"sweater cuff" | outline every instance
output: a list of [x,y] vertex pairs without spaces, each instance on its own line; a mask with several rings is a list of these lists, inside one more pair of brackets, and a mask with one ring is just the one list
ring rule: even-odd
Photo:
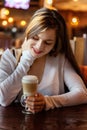
[[44,95],[45,99],[45,104],[46,102],[45,109],[46,111],[50,109],[53,109],[54,107],[52,104],[51,99],[49,98],[52,98],[46,95],[45,97]]
[[47,110],[61,107],[61,105],[58,99],[59,98],[55,96],[51,96],[45,95],[47,96],[43,96],[45,97],[45,101],[46,105],[45,106],[45,110]]

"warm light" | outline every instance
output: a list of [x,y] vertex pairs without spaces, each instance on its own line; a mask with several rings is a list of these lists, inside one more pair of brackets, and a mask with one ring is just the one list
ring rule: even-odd
[[11,17],[9,17],[8,20],[9,23],[11,23],[15,20]]
[[72,1],[77,2],[79,0],[74,0]]
[[9,10],[7,9],[5,9],[5,15],[9,15]]
[[26,21],[24,20],[23,19],[20,23],[21,26],[25,26],[26,25]]
[[53,1],[54,0],[47,0],[47,3],[51,5],[52,5]]
[[1,19],[5,19],[8,14],[9,16],[9,10],[5,8],[2,8],[0,12]]
[[3,26],[7,26],[8,22],[5,20],[3,20],[2,23]]
[[9,15],[9,10],[5,8],[2,8],[1,11],[1,13],[5,15]]
[[75,23],[77,22],[77,18],[73,17],[75,18],[72,18],[72,22]]
[[71,23],[73,26],[77,26],[79,23],[79,19],[77,17],[73,17]]
[[51,8],[52,8],[53,0],[44,0],[44,7]]

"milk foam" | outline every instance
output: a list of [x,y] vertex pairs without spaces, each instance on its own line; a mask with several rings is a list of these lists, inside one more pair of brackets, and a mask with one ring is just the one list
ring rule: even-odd
[[22,83],[38,83],[38,79],[37,76],[33,75],[25,75],[22,79]]

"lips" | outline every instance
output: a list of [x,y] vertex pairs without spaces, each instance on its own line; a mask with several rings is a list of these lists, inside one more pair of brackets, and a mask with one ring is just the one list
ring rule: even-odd
[[39,54],[43,51],[38,51],[37,49],[33,48],[34,53]]

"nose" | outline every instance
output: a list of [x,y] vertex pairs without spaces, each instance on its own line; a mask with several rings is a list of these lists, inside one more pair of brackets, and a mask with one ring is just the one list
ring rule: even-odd
[[36,48],[39,50],[43,50],[44,48],[44,44],[42,40],[39,40],[36,45]]

